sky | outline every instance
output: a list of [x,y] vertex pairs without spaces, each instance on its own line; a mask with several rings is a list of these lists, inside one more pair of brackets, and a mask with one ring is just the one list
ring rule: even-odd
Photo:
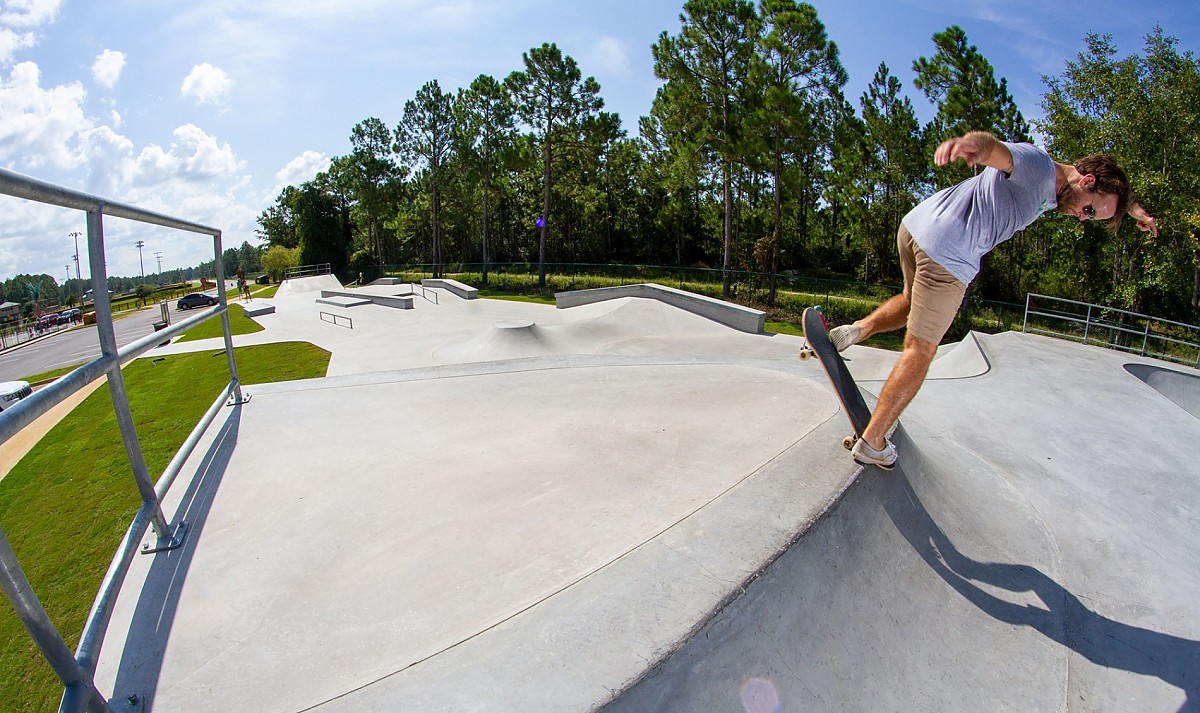
[[[393,128],[418,89],[433,78],[450,93],[486,73],[500,79],[523,67],[522,53],[545,42],[555,43],[601,85],[606,110],[617,112],[630,136],[636,135],[638,118],[648,113],[659,82],[654,76],[651,46],[662,32],[679,32],[681,0],[173,0],[0,0],[0,167],[77,190],[218,228],[225,248],[257,243],[256,219],[286,185],[299,185],[327,167],[332,157],[350,153],[350,130],[362,120],[375,116]],[[908,92],[922,122],[935,110],[912,85],[914,59],[934,54],[931,35],[958,24],[1008,84],[1026,119],[1039,119],[1044,75],[1059,76],[1083,49],[1087,33],[1111,34],[1121,57],[1143,51],[1143,38],[1159,25],[1187,52],[1200,48],[1200,4],[1193,0],[1127,2],[1111,0],[817,0],[813,3],[850,76],[846,94],[855,105],[883,61]],[[0,281],[18,274],[49,274],[60,282],[75,275],[75,232],[85,232],[84,214],[0,195]],[[108,218],[104,221],[108,275],[130,276],[195,265],[214,257],[210,238]],[[89,277],[86,238],[79,239],[80,275]]]

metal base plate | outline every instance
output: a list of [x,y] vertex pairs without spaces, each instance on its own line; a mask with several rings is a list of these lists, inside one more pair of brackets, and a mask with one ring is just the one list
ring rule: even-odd
[[189,524],[185,521],[180,521],[175,527],[171,537],[168,539],[159,539],[153,543],[143,543],[141,554],[151,554],[175,549],[181,546],[185,540]]

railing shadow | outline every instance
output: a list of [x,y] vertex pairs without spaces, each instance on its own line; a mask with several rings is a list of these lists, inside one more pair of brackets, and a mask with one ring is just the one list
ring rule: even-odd
[[183,588],[216,494],[227,470],[238,439],[242,407],[235,405],[205,455],[181,500],[174,519],[187,521],[189,525],[187,540],[179,549],[157,554],[143,585],[126,639],[114,685],[114,700],[136,694],[144,703],[144,710],[151,710],[161,674],[164,655],[176,616]]
[[[1028,565],[981,562],[974,560],[960,552],[925,507],[902,468],[898,468],[888,477],[895,478],[899,495],[884,502],[884,509],[901,534],[934,572],[965,599],[996,620],[1013,625],[1028,627],[1098,665],[1157,678],[1184,691],[1186,699],[1178,713],[1200,712],[1200,642],[1130,625],[1106,617],[1092,610],[1070,591],[1036,568]],[[983,584],[1015,593],[1028,592],[1035,594],[1045,607],[1013,603],[988,593],[978,585]]]

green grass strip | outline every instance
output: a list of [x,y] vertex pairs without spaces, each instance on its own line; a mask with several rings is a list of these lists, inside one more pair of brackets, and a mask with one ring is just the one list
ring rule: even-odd
[[[60,422],[0,482],[0,522],[35,592],[69,646],[77,645],[90,607],[113,555],[140,504],[115,417],[107,384],[96,390]],[[230,378],[224,351],[207,351],[134,360],[123,371],[131,408],[149,471],[157,478]],[[55,711],[62,694],[62,687],[5,599],[0,611],[0,709],[16,711]],[[250,384],[322,377],[327,371],[330,353],[309,343],[293,342],[236,348],[235,357],[242,383]]]
[[[228,312],[231,334],[236,335],[251,334],[265,329],[252,319],[246,316],[243,306],[230,302]],[[176,341],[181,342],[195,341],[204,339],[219,338],[223,336],[222,323],[220,318],[212,318],[190,329]]]

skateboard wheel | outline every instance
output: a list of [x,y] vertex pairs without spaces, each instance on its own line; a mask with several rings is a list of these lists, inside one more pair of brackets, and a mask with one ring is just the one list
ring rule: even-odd
[[842,446],[847,450],[852,450],[858,438],[856,435],[852,434],[843,439]]
[[810,349],[801,349],[799,353],[799,357],[801,361],[805,361],[815,354]]

